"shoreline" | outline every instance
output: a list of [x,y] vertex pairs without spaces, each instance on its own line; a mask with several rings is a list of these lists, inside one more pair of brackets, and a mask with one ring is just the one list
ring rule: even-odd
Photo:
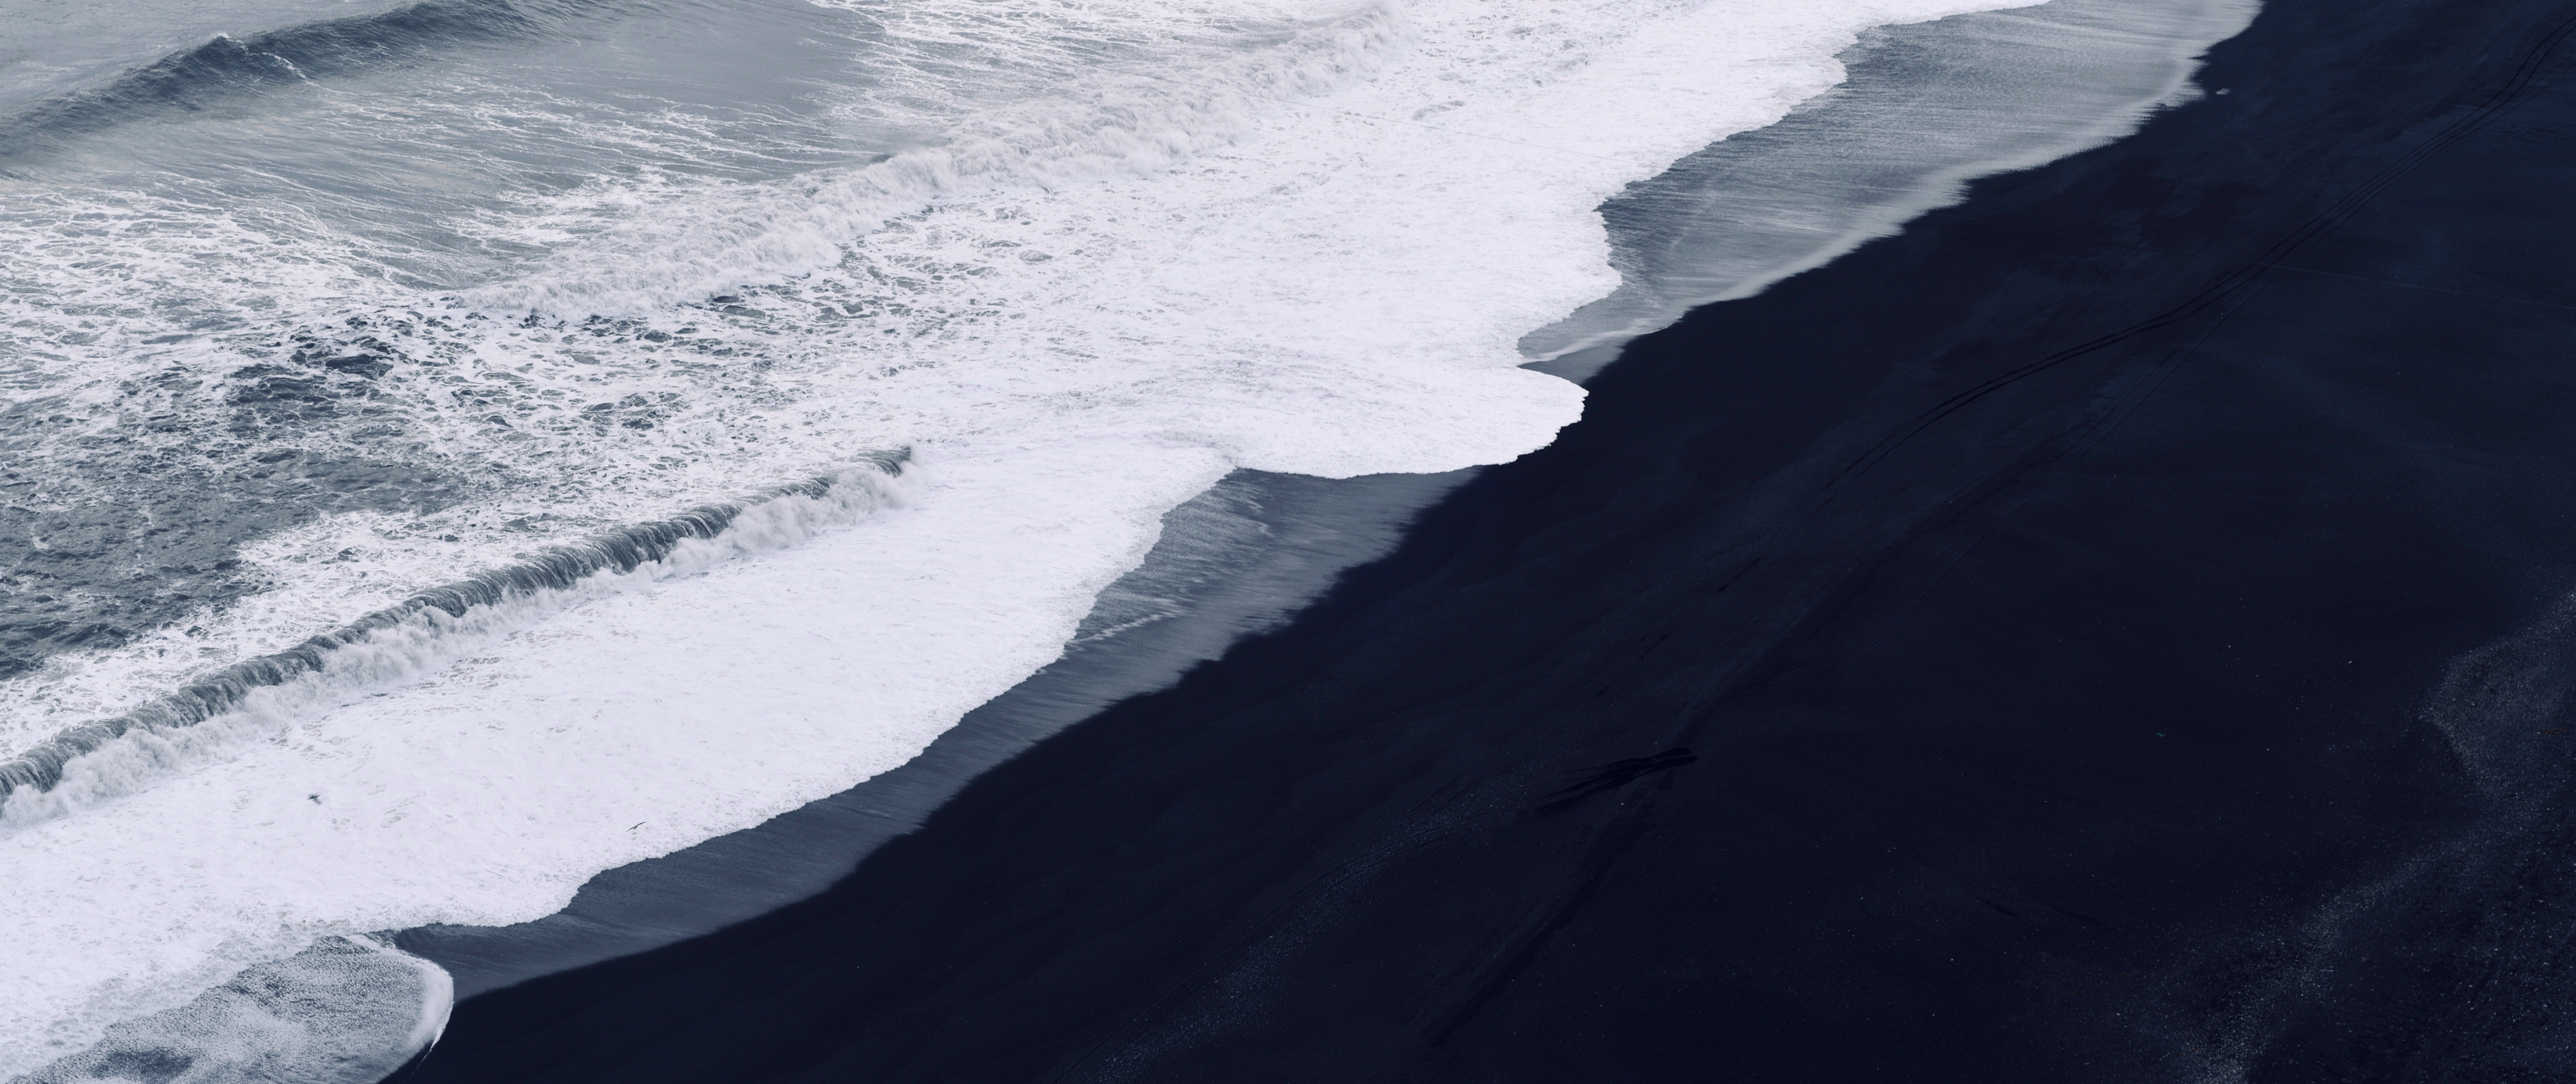
[[[2009,171],[2111,139],[2147,109],[2187,86],[2193,60],[2144,50],[2113,57],[2136,86],[2117,81],[2040,123],[2023,118],[2003,132],[1976,133],[1968,97],[1998,93],[1971,73],[2041,58],[2072,69],[2082,64],[2033,41],[2107,18],[2089,7],[2057,13],[2045,5],[1883,27],[1837,57],[1850,69],[1847,80],[1771,126],[1723,139],[1608,204],[1621,261],[1656,264],[1664,274],[1694,278],[1681,259],[1647,259],[1641,250],[1681,248],[1685,230],[1746,214],[1734,189],[1754,185],[1760,206],[1777,210],[1795,183],[1816,179],[1818,154],[1886,158],[1868,177],[1896,195],[1831,209],[1856,223],[1812,253],[1803,234],[1747,241],[1747,251],[1715,253],[1735,296],[1824,262],[1868,236],[1885,235],[1932,207],[1955,202],[1962,179]],[[1276,625],[1276,611],[1250,623],[1240,603],[1218,603],[1208,613],[1179,612],[1177,628],[1154,630],[1139,643],[1082,644],[1022,686],[971,713],[912,762],[764,824],[601,874],[563,912],[512,927],[432,926],[393,933],[399,945],[454,972],[461,997],[712,931],[819,893],[884,841],[916,827],[926,812],[987,767],[1120,699],[1168,687],[1189,666],[1213,658],[1250,628]],[[1255,589],[1276,597],[1265,610],[1290,612],[1318,595],[1342,569],[1379,555],[1391,541],[1383,537],[1481,467],[1442,476],[1374,476],[1333,481],[1244,470],[1173,514],[1175,524],[1219,514],[1229,486],[1272,493],[1290,502],[1265,522],[1308,541],[1351,528],[1371,536],[1364,545],[1338,550],[1293,543],[1294,552],[1237,553]],[[1580,383],[1617,357],[1634,332],[1587,332],[1582,347],[1552,351],[1526,366]],[[1682,296],[1694,287],[1631,278],[1611,296],[1530,334],[1525,343],[1556,337],[1648,294]],[[2221,2],[2204,11],[2144,17],[2152,32],[2179,41],[2191,30],[2221,24]],[[1158,549],[1129,580],[1152,580],[1168,566],[1210,560],[1184,540]],[[1659,235],[1650,222],[1657,207],[1688,219]],[[1275,566],[1301,566],[1294,583],[1274,582]],[[1980,42],[1941,62],[1925,62],[1964,41]],[[2064,75],[2053,71],[2035,82],[2041,90]],[[1859,148],[1833,133],[1858,131]],[[2028,98],[2034,87],[2016,84],[2009,93]],[[1942,118],[1959,130],[1935,136]]]
[[[897,767],[960,716],[1056,657],[1075,620],[1098,601],[1095,590],[1140,556],[1161,512],[1219,478],[1222,462],[1163,463],[1187,471],[1156,475],[1175,484],[1141,499],[1132,466],[1160,458],[1157,449],[1111,450],[1116,443],[1076,439],[1067,449],[1045,451],[1007,468],[987,459],[981,464],[1018,477],[1003,484],[960,489],[1003,501],[975,518],[1067,533],[1080,542],[1117,544],[1116,536],[1091,529],[1116,522],[1127,532],[1114,553],[1057,548],[1005,555],[986,547],[1011,545],[1005,536],[941,511],[875,525],[889,531],[895,547],[857,545],[848,537],[826,537],[764,563],[719,571],[701,588],[669,594],[659,606],[614,605],[552,624],[541,636],[555,644],[542,669],[514,668],[513,653],[471,658],[417,689],[370,697],[300,726],[288,746],[250,746],[241,758],[154,788],[57,834],[119,837],[66,846],[35,869],[57,881],[132,882],[165,893],[167,930],[197,932],[194,971],[172,972],[166,952],[148,969],[134,955],[154,951],[154,928],[117,925],[106,909],[66,912],[55,928],[89,927],[65,939],[90,941],[83,972],[53,972],[75,984],[100,980],[83,1011],[39,1019],[47,1002],[69,1004],[65,991],[37,982],[21,988],[10,1006],[54,1053],[88,1047],[42,1070],[76,1073],[150,1050],[155,1057],[239,1059],[243,1052],[206,1050],[197,1021],[234,1012],[225,990],[243,985],[277,991],[277,979],[335,963],[334,938],[313,942],[304,918],[263,926],[259,920],[325,895],[275,894],[239,881],[227,887],[196,872],[210,868],[154,855],[199,856],[207,839],[229,839],[234,850],[260,854],[260,867],[303,866],[299,877],[336,899],[338,918],[322,917],[324,933],[386,935],[435,920],[512,923],[556,914],[594,872],[685,847],[830,795],[855,778]],[[1853,31],[1873,19],[1918,16],[1960,4],[1937,0],[1928,4],[1837,6],[1822,24],[1809,12],[1762,6],[1739,10],[1762,29],[1740,24],[1716,8],[1642,31],[1645,36],[1566,83],[1514,107],[1517,125],[1555,117],[1554,135],[1534,136],[1541,151],[1592,146],[1603,136],[1625,147],[1642,137],[1658,162],[1701,145],[1715,130],[1774,122],[1792,98],[1822,89],[1841,68],[1831,50],[1851,44]],[[1537,159],[1487,143],[1482,147],[1532,169],[1485,169],[1478,155],[1433,154],[1476,198],[1436,186],[1423,215],[1399,215],[1424,251],[1450,251],[1463,230],[1432,225],[1434,220],[1491,218],[1495,199],[1554,207],[1531,222],[1560,231],[1556,241],[1537,246],[1535,262],[1499,258],[1475,267],[1437,260],[1466,279],[1449,276],[1445,285],[1407,274],[1405,288],[1393,294],[1361,287],[1356,295],[1374,308],[1377,297],[1409,295],[1440,309],[1473,308],[1502,319],[1464,336],[1454,324],[1416,349],[1386,350],[1384,340],[1329,327],[1307,346],[1348,363],[1454,356],[1466,341],[1482,343],[1477,355],[1508,348],[1534,312],[1556,312],[1603,287],[1598,273],[1567,279],[1564,255],[1594,251],[1601,234],[1595,207],[1647,164],[1633,161],[1614,175],[1560,154]],[[1532,418],[1478,392],[1408,399],[1406,378],[1384,385],[1385,365],[1361,365],[1351,373],[1356,383],[1396,393],[1356,395],[1353,380],[1326,379],[1318,389],[1348,404],[1391,407],[1390,424],[1346,426],[1328,439],[1300,424],[1277,431],[1286,443],[1256,443],[1247,462],[1309,473],[1363,469],[1429,469],[1512,455],[1543,442],[1541,437],[1511,438],[1512,421]],[[554,926],[576,943],[520,954],[505,944],[497,955],[518,955],[519,976],[533,958],[540,968],[686,935],[757,910],[829,881],[831,856],[820,852],[783,856],[806,869],[741,879],[741,864],[715,872],[723,887],[683,886],[676,908],[628,898],[616,902],[648,928],[585,930],[582,914]],[[1177,219],[1235,222],[1307,250],[1343,214],[1316,219],[1322,234],[1295,229],[1223,203],[1230,187],[1323,145],[1321,162],[1332,163],[1342,187],[1366,190],[1378,185],[1357,179],[1395,159],[1348,158],[1335,148],[1342,134],[1375,141],[1371,102],[1408,102],[1404,79],[1380,79],[1347,104],[1364,108],[1326,124],[1336,138],[1276,143],[1287,158],[1219,154],[1204,169],[1145,184],[1113,183],[1105,199],[1120,202],[1120,189],[1155,200],[1217,200]],[[694,352],[727,357],[751,335],[767,336],[781,313],[807,312],[837,324],[844,315],[864,322],[824,336],[848,347],[874,343],[882,322],[928,331],[946,316],[872,307],[887,295],[837,272],[822,282],[746,289],[748,306],[705,310],[688,324],[716,321],[720,337],[688,340]],[[416,522],[392,534],[349,524],[276,542],[266,557],[326,574],[288,576],[295,597],[308,601],[355,589],[357,582],[424,556],[417,544],[437,533]],[[1229,322],[1256,334],[1232,344],[1256,358],[1300,349],[1277,338],[1306,321],[1271,322],[1262,304],[1317,300],[1308,290],[1212,290],[1193,272],[1179,293],[1230,308],[1250,303]],[[1030,637],[1034,623],[989,628],[981,646],[942,659],[935,639],[910,635],[907,608],[962,618],[1013,613],[1058,622]],[[435,335],[398,319],[406,345],[391,348],[395,376],[410,380],[412,363],[437,364],[415,350],[447,351],[470,342],[508,346],[493,336],[440,323]],[[980,593],[1051,602],[1038,608],[975,604],[943,606],[908,589],[940,580],[909,573],[958,560],[985,562],[994,574],[949,578],[951,602]],[[1616,131],[1564,122],[1566,103],[1653,102],[1680,92]],[[266,784],[309,769],[328,777],[289,808],[218,807],[246,792],[292,803],[296,797]],[[1573,417],[1574,391],[1557,382],[1494,370],[1491,375],[1563,407],[1548,428]],[[700,723],[729,714],[761,719],[762,740],[706,742]],[[743,650],[779,626],[832,645],[827,654]],[[871,275],[898,272],[923,251],[906,242],[857,250]],[[880,714],[873,727],[846,727],[839,689],[870,688]],[[255,1013],[297,1024],[317,1002],[290,990],[263,1001]],[[1090,565],[1078,588],[1058,593],[1043,579],[1067,570],[1023,559],[1041,553]],[[1138,260],[1122,245],[1085,249],[1098,267],[1169,268],[1186,261]],[[272,605],[264,614],[207,635],[223,643],[249,643],[259,622],[287,612]],[[452,815],[487,822],[477,830],[449,831],[456,824],[406,816],[421,800]],[[1465,129],[1434,136],[1426,129],[1387,130],[1405,147],[1453,144]],[[21,896],[37,910],[80,894],[59,884]],[[354,325],[329,337],[348,350],[380,350]],[[371,816],[378,819],[361,846],[327,837]],[[130,645],[111,659],[164,658],[164,646]],[[1493,236],[1492,256],[1532,237],[1507,228]],[[951,276],[944,297],[993,292]],[[876,280],[900,293],[926,288],[901,274]],[[577,678],[582,673],[625,672],[631,679],[602,685]],[[1090,507],[1090,523],[1048,519],[1082,504]],[[1063,281],[1073,263],[1048,261],[1040,278]],[[101,668],[91,692],[131,677]],[[148,972],[159,981],[118,987],[115,976]],[[1398,447],[1449,450],[1426,459],[1412,454],[1378,455]],[[620,356],[654,369],[653,345]],[[1037,408],[1031,432],[1052,431],[1053,415]],[[346,1060],[336,1050],[307,1046],[307,1059]],[[585,325],[596,347],[617,328]],[[1376,249],[1380,232],[1362,223],[1363,248]],[[1253,206],[1274,206],[1269,193],[1241,192]],[[602,789],[584,777],[615,777],[627,785]],[[1796,95],[1751,93],[1765,87],[1797,86]],[[1035,221],[1014,214],[1023,244]],[[1201,402],[1184,428],[1211,420]],[[1066,458],[1086,451],[1101,457],[1081,467]],[[550,409],[522,396],[511,409]],[[781,857],[774,851],[745,855],[756,864]],[[1025,260],[997,265],[1018,272],[1038,265]],[[169,658],[198,650],[194,645],[172,644]],[[346,564],[329,559],[348,556],[353,541],[361,558]],[[889,830],[871,810],[867,831]],[[1079,204],[1086,187],[1058,191]],[[996,590],[1001,578],[1022,577],[1015,588]],[[708,801],[708,782],[731,792]],[[609,877],[622,892],[639,878]],[[817,331],[825,325],[792,319],[787,324]],[[1445,117],[1450,125],[1466,123],[1472,111]],[[922,216],[934,226],[948,214],[940,210]],[[1043,227],[1036,232],[1063,239],[1074,235]],[[1270,417],[1264,406],[1236,420]],[[371,327],[385,311],[359,314]],[[452,753],[469,750],[465,763],[450,763]],[[582,370],[545,369],[559,378]],[[336,1023],[322,1030],[356,1033]],[[232,814],[230,829],[213,826]],[[1063,499],[1085,489],[1090,498]]]
[[2024,170],[2124,138],[2155,112],[2195,98],[2198,58],[2208,46],[2244,29],[2256,0],[2168,0],[2164,4],[2124,5],[2112,0],[2048,0],[2042,3],[1874,28],[1838,56],[1847,78],[1769,126],[1735,134],[1681,159],[1663,173],[1631,186],[1601,208],[1624,280],[1616,291],[1521,339],[1536,368],[1580,381],[1599,367],[1582,356],[1670,325],[1694,308],[1756,295],[1778,281],[1823,266],[1872,240],[1893,235],[1924,213],[1960,202],[1970,181]]
[[[2547,965],[2470,967],[2465,949],[2541,936],[2569,898],[2480,841],[2547,838],[2555,812],[2498,821],[2496,794],[2554,794],[2570,785],[2565,759],[2512,758],[2546,728],[2478,706],[2488,684],[2565,690],[2576,668],[2540,647],[2571,577],[2576,384],[2545,361],[2570,330],[2558,204],[2573,165],[2529,106],[2567,66],[2540,4],[2344,7],[2274,0],[2247,33],[2211,50],[2208,98],[2162,114],[2129,141],[1973,186],[1970,199],[1757,298],[1706,308],[1632,347],[1593,383],[1593,411],[1547,450],[1480,474],[1294,622],[1000,765],[824,895],[710,936],[468,1000],[414,1080],[1579,1079],[1663,1075],[1719,1057],[1746,1079],[2183,1079],[2199,1073],[2427,1080],[2445,1064],[2541,1057],[2539,1040],[2463,1024],[2456,984],[2543,990]],[[2534,915],[2439,942],[2417,935],[2503,901]],[[2260,951],[2328,924],[2311,957]],[[2428,854],[2493,876],[2431,877]]]
[[[1122,698],[1162,689],[1248,632],[1277,627],[1342,569],[1384,555],[1414,514],[1472,474],[1367,476],[1342,481],[1243,471],[1167,516],[1166,539],[1137,571],[1111,587],[1110,592],[1171,591],[1174,613],[1143,615],[1140,626],[1101,639],[1103,615],[1117,613],[1116,603],[1103,602],[1062,657],[1002,696],[975,709],[905,764],[758,825],[597,875],[559,913],[511,927],[428,926],[397,932],[390,941],[452,973],[460,999],[562,970],[641,952],[777,910],[826,890],[884,842],[917,828],[926,815],[983,771]],[[1234,579],[1204,578],[1198,565],[1235,560]],[[1224,535],[1270,535],[1271,546]]]

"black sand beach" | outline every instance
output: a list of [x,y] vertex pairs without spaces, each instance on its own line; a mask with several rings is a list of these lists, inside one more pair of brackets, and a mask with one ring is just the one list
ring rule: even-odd
[[1715,305],[1632,347],[1594,382],[1587,417],[1548,449],[1478,477],[1292,625],[994,769],[827,894],[715,935],[469,999],[413,1081],[2207,1081],[2536,1081],[2576,1079],[2567,939],[2576,926],[2576,601],[2576,70],[2576,6],[2514,0],[2271,0],[2249,32],[2212,50],[2203,98],[2107,149],[1978,185],[1970,201],[1752,300]]

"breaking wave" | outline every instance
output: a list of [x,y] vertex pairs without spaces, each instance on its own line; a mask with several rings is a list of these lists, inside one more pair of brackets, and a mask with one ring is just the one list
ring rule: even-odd
[[306,23],[236,38],[225,34],[135,69],[100,85],[37,102],[0,124],[14,139],[0,140],[0,145],[33,137],[59,137],[95,131],[122,122],[169,111],[199,111],[226,100],[310,82],[315,78],[346,75],[419,62],[452,47],[538,39],[579,14],[610,9],[608,4],[578,0],[425,0],[386,12]]
[[[422,592],[285,650],[236,663],[131,711],[66,729],[0,765],[0,824],[20,826],[135,792],[155,778],[211,759],[243,735],[437,669],[501,635],[603,590],[622,590],[701,572],[717,562],[798,543],[819,530],[853,521],[892,499],[910,456],[908,451],[874,456],[868,466],[779,487],[744,502],[706,505],[666,520],[635,525],[525,556],[522,560]],[[244,716],[233,725],[194,739],[185,731],[226,715]]]

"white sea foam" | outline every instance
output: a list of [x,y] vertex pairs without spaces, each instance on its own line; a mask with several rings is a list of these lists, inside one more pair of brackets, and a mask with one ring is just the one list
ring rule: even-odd
[[114,1024],[100,1044],[21,1079],[33,1084],[84,1084],[147,1080],[163,1084],[225,1084],[251,1080],[269,1084],[375,1084],[442,1034],[453,1002],[452,981],[439,967],[359,934],[326,938],[292,957],[252,967],[182,1007]]
[[[1864,35],[1865,63],[1884,70],[1873,80],[1837,88],[1803,104],[1796,115],[1748,140],[1714,145],[1624,193],[1613,209],[1634,225],[1615,229],[1621,288],[1522,340],[1525,353],[1547,360],[1659,330],[1698,305],[1752,296],[1784,279],[1824,264],[1926,212],[1959,201],[1970,179],[2042,164],[2126,136],[2154,112],[2198,96],[2191,81],[2200,48],[2240,32],[2256,13],[2256,0],[2057,0],[2040,6],[1967,15],[1909,31],[1898,46],[1884,30]],[[1559,365],[1548,371],[1580,373],[1581,366]]]
[[[301,646],[282,668],[272,658],[264,674],[233,669],[182,692],[192,700],[180,713],[139,711],[121,733],[85,740],[57,778],[23,781],[0,797],[0,831],[65,816],[136,792],[172,774],[226,759],[242,746],[365,696],[376,696],[434,674],[554,615],[603,597],[653,590],[664,583],[696,576],[724,563],[792,547],[893,504],[900,505],[923,471],[914,462],[907,478],[872,466],[843,471],[800,488],[701,513],[692,520],[702,536],[663,537],[657,552],[637,552],[631,537],[530,558],[481,577],[417,596],[408,604]],[[609,548],[622,542],[630,557],[618,562]],[[702,535],[717,515],[724,519],[720,531]]]
[[[338,517],[255,552],[293,606],[205,614],[226,644],[278,646],[524,545],[526,524],[587,530],[816,471],[866,449],[915,445],[940,465],[920,502],[650,591],[603,591],[441,669],[415,665],[346,705],[318,696],[175,777],[0,837],[0,919],[29,946],[0,967],[0,1074],[22,1072],[95,1043],[113,1023],[179,1007],[250,966],[295,956],[320,938],[439,922],[504,924],[550,913],[594,872],[748,825],[902,762],[961,715],[1054,658],[1095,596],[1150,546],[1161,514],[1237,467],[1326,475],[1441,470],[1510,458],[1544,444],[1580,407],[1574,385],[1516,367],[1518,337],[1616,286],[1596,205],[1716,137],[1769,123],[1840,76],[1834,57],[1864,27],[1998,5],[1950,0],[1752,2],[1415,0],[1393,6],[1209,7],[1179,66],[1108,68],[1073,101],[959,105],[961,132],[1022,117],[1108,132],[1108,142],[993,137],[1036,156],[879,202],[865,172],[753,183],[643,175],[525,199],[566,215],[471,296],[541,305],[568,318],[513,321],[402,284],[355,226],[189,208],[168,192],[94,199],[87,219],[21,216],[51,261],[21,273],[91,309],[43,308],[19,328],[21,393],[59,403],[70,434],[148,409],[219,420],[242,406],[177,385],[229,386],[246,358],[281,356],[291,335],[391,358],[364,417],[314,423],[289,438],[323,448],[413,448],[491,480],[474,500],[422,520]],[[170,684],[169,643],[61,660],[8,688],[17,703],[128,703]],[[203,259],[291,228],[312,245],[209,279]],[[155,333],[224,314],[197,340],[140,350]],[[331,577],[290,560],[348,538]],[[628,324],[580,324],[586,305],[640,313]],[[672,308],[688,290],[719,288],[736,299]],[[1144,79],[1195,84],[1144,105]],[[106,454],[48,435],[38,451]],[[1225,17],[1254,30],[1221,50]]]

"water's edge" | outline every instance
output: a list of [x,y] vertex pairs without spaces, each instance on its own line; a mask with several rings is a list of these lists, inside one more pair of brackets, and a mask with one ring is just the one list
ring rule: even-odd
[[[1141,566],[1107,590],[1062,659],[963,719],[907,764],[758,826],[596,875],[561,913],[511,927],[429,926],[389,933],[387,942],[452,974],[455,999],[690,938],[783,906],[829,887],[884,842],[907,832],[975,776],[1112,703],[1166,686],[1243,637],[1283,621],[1350,569],[1388,553],[1411,520],[1473,474],[1379,475],[1340,480],[1242,470],[1165,516],[1162,538]],[[2028,131],[1987,145],[1964,139],[1924,150],[1925,123],[1974,117],[1990,104],[1955,97],[1982,86],[1966,74],[1994,57],[1958,49],[2028,31],[2027,12],[2005,12],[1881,30],[1844,55],[1851,81],[1774,126],[1716,144],[1603,207],[1626,284],[1614,295],[1523,340],[1533,368],[1580,382],[1617,357],[1623,341],[1659,328],[1695,305],[1749,294],[1890,232],[1910,217],[1959,199],[1964,179],[2032,166],[2116,138],[2151,110],[2187,92],[2193,56],[2210,42],[2165,40],[2143,76],[2036,142]],[[1844,131],[1913,140],[1901,158],[1913,173],[1891,189],[1887,169],[1860,170],[1834,219],[1749,243],[1728,231],[1777,207],[1776,191],[1807,186],[1819,168],[1849,164],[1855,147],[1826,137]],[[2209,27],[2249,4],[2194,1],[2186,6]],[[2109,5],[2062,0],[2037,11],[2082,12]],[[334,966],[375,959],[317,946]],[[152,1027],[123,1029],[130,1041],[149,1044]],[[445,1005],[452,990],[420,988]],[[41,1081],[76,1057],[26,1079]],[[1927,63],[1950,49],[1955,64]],[[1676,264],[1695,250],[1704,264]]]
[[[1475,472],[1430,476],[1382,475],[1340,480],[1242,471],[1167,516],[1164,536],[1140,567],[1108,591],[1064,659],[966,717],[909,764],[760,826],[599,875],[560,914],[511,928],[432,926],[402,932],[395,942],[454,971],[461,997],[694,936],[815,894],[845,875],[881,843],[909,831],[974,775],[1119,700],[1154,691],[1323,594],[1344,571],[1383,555],[1415,517]],[[1582,382],[1616,359],[1624,342],[1663,327],[1694,305],[1749,295],[1894,231],[1912,217],[1963,198],[1965,181],[2036,165],[2116,139],[2163,105],[2188,98],[2198,52],[2250,22],[2252,4],[2225,0],[2183,5],[2125,81],[2092,80],[2093,92],[2057,131],[2011,130],[1982,148],[1967,138],[1927,139],[1926,121],[1976,117],[1998,49],[2031,49],[2033,32],[2100,24],[2107,5],[2061,0],[2041,8],[1976,14],[1881,30],[1842,55],[1850,79],[1773,126],[1716,143],[1603,207],[1629,286],[1523,342],[1534,369]],[[1851,157],[1841,131],[1907,144],[1870,178],[1883,182],[1889,169],[1914,168],[1910,183],[1848,207],[1834,229],[1793,231],[1750,254],[1729,253],[1692,276],[1676,275],[1670,252],[1761,209],[1770,189],[1796,184],[1818,168],[1814,144]],[[1118,631],[1121,595],[1170,593],[1183,607],[1143,628]],[[1697,192],[1697,213],[1659,233],[1657,215]],[[1250,542],[1212,526],[1228,520],[1256,525]],[[1648,298],[1638,285],[1658,275],[1669,288]],[[1751,175],[1775,182],[1749,193],[1740,182]]]

